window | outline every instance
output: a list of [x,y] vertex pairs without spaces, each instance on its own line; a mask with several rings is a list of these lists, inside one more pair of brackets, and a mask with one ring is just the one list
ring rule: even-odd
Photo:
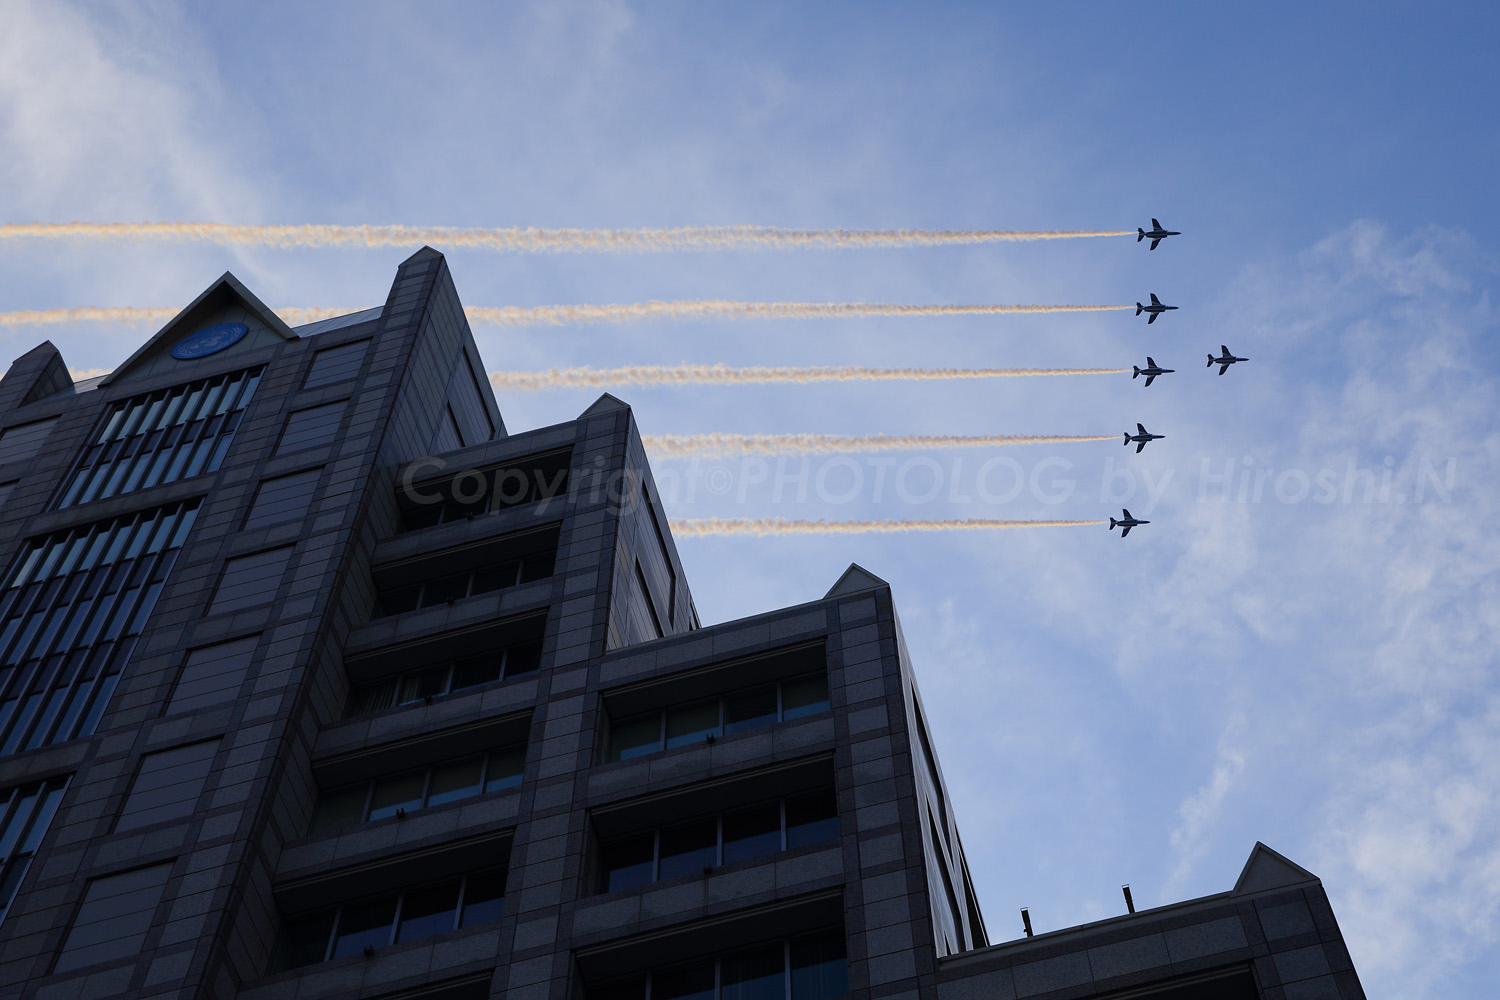
[[305,517],[322,474],[322,466],[262,481],[259,485],[243,528],[249,530]]
[[397,496],[401,504],[401,529],[409,531],[562,496],[567,493],[571,449],[565,449],[526,457],[503,465],[477,470],[467,470],[448,479],[418,483],[402,488]]
[[276,455],[289,454],[296,451],[329,445],[336,439],[347,401],[340,401],[294,411],[288,416],[282,436],[276,448]]
[[60,952],[54,971],[63,972],[89,965],[138,954],[145,940],[155,909],[160,902],[173,864],[167,863],[90,880],[81,906]]
[[167,715],[215,706],[235,699],[244,680],[259,640],[259,634],[192,650],[188,654],[166,710]]
[[587,988],[587,1000],[828,1000],[849,993],[845,938],[840,930],[766,944],[664,968]]
[[539,669],[542,649],[541,639],[517,643],[484,653],[406,673],[395,678],[353,688],[345,714],[346,718],[367,714],[422,701],[471,687],[535,673]]
[[321,796],[313,819],[311,835],[322,835],[357,825],[492,792],[519,787],[524,772],[525,746],[516,745],[434,766],[428,769],[387,776],[333,790]]
[[837,810],[833,790],[828,787],[813,793],[779,799],[655,829],[601,841],[598,892],[625,889],[681,875],[700,873],[706,868],[736,863],[838,838]]
[[390,615],[450,602],[546,578],[553,575],[555,552],[549,551],[448,574],[410,585],[382,592],[381,605],[385,614]]
[[92,734],[197,515],[198,499],[74,528],[31,541],[18,558],[0,595],[0,756]]
[[237,611],[271,602],[274,598],[294,550],[294,546],[284,546],[229,559],[226,564],[208,611],[209,614]]
[[505,868],[490,869],[343,905],[287,921],[283,926],[275,965],[283,970],[344,957],[497,920],[502,916],[506,873]]
[[131,398],[112,407],[91,443],[83,452],[56,504],[60,509],[216,471],[221,465],[262,374],[259,368],[217,376]]
[[0,793],[0,920],[4,919],[34,856],[67,788],[70,775],[8,789]]
[[30,458],[38,452],[59,418],[54,417],[30,423],[10,427],[0,432],[0,464],[15,462]]
[[315,351],[303,388],[312,388],[347,381],[357,376],[362,366],[370,341],[367,339]]
[[202,792],[220,742],[215,739],[143,756],[140,767],[115,826],[116,832],[134,829],[191,815]]
[[814,673],[783,680],[611,721],[606,761],[619,761],[702,742],[709,738],[735,734],[828,711],[830,706],[826,674]]

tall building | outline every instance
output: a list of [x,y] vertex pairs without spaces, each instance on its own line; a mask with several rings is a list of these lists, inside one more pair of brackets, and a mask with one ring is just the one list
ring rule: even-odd
[[833,997],[1362,997],[1320,883],[1284,858],[1258,846],[1232,892],[1049,934],[992,944],[976,900],[963,847],[887,584],[854,565],[818,601],[702,628],[629,407],[606,394],[574,421],[515,434],[506,432],[442,255],[425,248],[401,265],[384,306],[292,330],[227,273],[112,374],[75,383],[50,343],[21,356],[0,384],[0,998],[75,1000],[103,997],[439,1000],[822,1000]]

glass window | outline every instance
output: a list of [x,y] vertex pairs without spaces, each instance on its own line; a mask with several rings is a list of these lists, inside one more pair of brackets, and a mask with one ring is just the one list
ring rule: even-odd
[[610,737],[609,760],[613,761],[629,759],[658,751],[661,747],[661,716],[657,711],[644,715],[624,719],[612,724]]
[[730,695],[725,700],[725,733],[728,735],[773,724],[777,721],[777,693],[775,684]]
[[522,560],[519,577],[519,582],[524,583],[542,579],[553,575],[555,559],[554,554],[549,552],[531,555]]
[[397,944],[451,930],[456,927],[460,884],[456,881],[425,888],[410,890],[405,894],[401,910],[401,919],[396,938]]
[[494,751],[489,755],[485,779],[485,793],[507,788],[518,787],[522,782],[524,770],[524,747],[518,746]]
[[793,941],[790,948],[791,982],[791,1000],[827,1000],[849,993],[844,937],[842,933],[831,932],[817,937]]
[[518,644],[509,648],[506,652],[505,674],[508,678],[534,672],[539,669],[542,649],[542,644],[539,640],[534,642]]
[[721,974],[722,982],[722,1000],[785,1000],[785,975],[783,945],[779,943],[725,956],[722,960]]
[[718,735],[720,729],[719,704],[717,697],[686,705],[669,708],[666,714],[666,745],[669,749],[703,741],[708,734]]
[[653,974],[652,993],[653,1000],[714,1000],[715,986],[715,969],[713,960],[659,972]]
[[482,782],[484,758],[476,757],[470,759],[440,766],[432,770],[428,793],[427,806],[435,806],[480,794]]
[[486,593],[512,586],[516,583],[520,566],[519,561],[509,561],[481,567],[475,571],[474,593]]
[[717,862],[717,845],[718,833],[716,819],[708,819],[665,829],[661,832],[660,849],[659,878],[666,879],[689,873],[700,873],[704,867],[713,867]]
[[501,918],[503,911],[506,871],[499,870],[469,876],[465,885],[461,926],[466,927]]
[[602,847],[601,891],[613,891],[647,884],[654,879],[655,836],[649,833],[615,841]]
[[361,953],[366,946],[381,947],[390,943],[393,923],[396,915],[397,897],[392,897],[362,903],[345,905],[341,910],[331,958],[338,958]]
[[417,609],[421,589],[420,585],[393,589],[382,596],[381,602],[383,610],[386,615],[394,615]]
[[756,807],[728,814],[723,817],[723,863],[729,864],[778,852],[782,849],[781,804],[777,801]]
[[826,676],[820,673],[787,680],[782,683],[782,691],[783,719],[788,721],[822,712],[828,711],[830,707]]
[[326,955],[335,915],[334,910],[307,918],[287,922],[284,926],[281,941],[281,956],[277,965],[282,968],[294,968],[323,961]]
[[376,782],[372,795],[368,819],[373,821],[393,816],[399,808],[409,812],[421,807],[426,774],[421,773],[385,779]]
[[587,992],[587,1000],[646,1000],[646,975],[641,975],[591,988]]
[[429,607],[451,600],[461,599],[467,596],[470,578],[470,574],[466,572],[451,575],[427,582],[422,600],[422,606]]
[[836,804],[831,790],[810,795],[787,799],[786,804],[787,828],[787,848],[791,849],[834,839],[838,837],[838,824]]
[[503,661],[501,653],[491,653],[461,661],[455,666],[453,689],[457,690],[493,682],[500,678]]
[[363,784],[353,788],[321,796],[314,818],[311,833],[316,836],[356,825],[364,820],[364,810],[369,786]]

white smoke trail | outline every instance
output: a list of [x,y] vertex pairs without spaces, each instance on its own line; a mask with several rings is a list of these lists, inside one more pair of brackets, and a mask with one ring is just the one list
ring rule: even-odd
[[645,435],[642,439],[646,449],[659,459],[687,457],[737,457],[771,455],[831,454],[857,452],[1089,442],[1118,440],[1117,435],[1064,436],[996,435],[866,435],[781,434],[749,435],[721,433],[690,435]]
[[921,247],[1136,235],[1132,230],[1060,231],[950,230],[925,229],[811,230],[756,226],[695,226],[633,229],[529,228],[469,228],[390,225],[236,225],[217,223],[37,223],[0,225],[0,239],[176,240],[273,247],[412,247],[421,245],[518,253],[642,253],[744,249],[831,249]]
[[673,520],[670,527],[677,538],[715,535],[840,534],[879,532],[898,532],[1049,527],[1064,527],[1107,524],[1102,520],[1002,520],[977,518],[844,521],[730,518],[712,518]]
[[[1110,311],[1132,309],[1126,305],[915,305],[850,303],[754,302],[717,300],[688,300],[622,304],[525,307],[465,307],[465,313],[471,321],[508,326],[626,323],[655,319],[670,320],[772,318],[842,318],[880,316],[931,316]],[[170,308],[113,307],[79,307],[43,310],[24,310],[0,313],[0,327],[105,321],[129,323],[160,322],[173,317],[181,310]],[[274,310],[288,324],[301,325],[358,311],[350,308],[292,307]]]
[[887,316],[943,316],[1115,311],[1133,309],[1132,305],[919,305],[859,303],[755,302],[723,300],[686,300],[620,304],[525,307],[466,307],[465,311],[470,321],[509,326],[603,323],[629,323],[647,320],[746,319],[755,318],[849,318]]
[[633,366],[605,369],[582,367],[531,372],[492,372],[489,377],[494,388],[528,392],[557,387],[650,386],[698,384],[808,383],[825,382],[903,380],[947,380],[981,378],[1108,374],[1131,371],[1127,368],[1064,368],[1050,369],[968,368],[881,368],[850,366],[812,367],[731,367],[721,364],[685,364],[676,366]]

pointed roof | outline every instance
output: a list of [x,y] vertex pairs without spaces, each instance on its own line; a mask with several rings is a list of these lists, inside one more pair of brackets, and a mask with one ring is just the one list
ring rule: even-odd
[[174,341],[199,324],[202,317],[236,302],[252,314],[274,333],[286,340],[300,339],[295,332],[231,273],[226,271],[222,276],[172,319],[123,363],[101,381],[100,385],[107,385],[121,378],[139,361],[156,353],[158,345]]
[[875,576],[854,562],[846,570],[827,593],[825,599],[839,596],[850,595],[873,589],[889,587],[887,582]]
[[628,405],[611,394],[607,392],[602,394],[596,401],[580,414],[580,418],[604,413],[623,408],[628,408]]
[[403,266],[432,257],[443,258],[444,254],[428,245],[424,245],[401,264]]
[[1312,881],[1319,881],[1316,876],[1260,842],[1257,841],[1232,891],[1237,894],[1254,892]]

